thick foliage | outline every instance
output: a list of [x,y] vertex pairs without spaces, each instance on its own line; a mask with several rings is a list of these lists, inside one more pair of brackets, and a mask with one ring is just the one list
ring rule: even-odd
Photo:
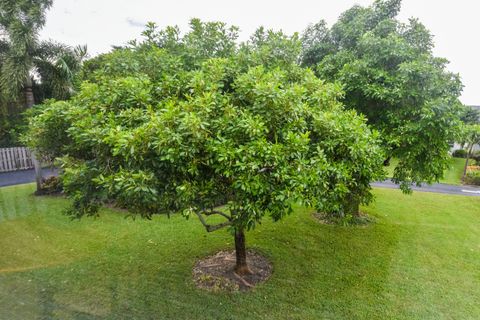
[[317,74],[323,79],[341,82],[345,91],[344,103],[347,107],[352,108],[365,115],[369,124],[380,132],[387,158],[395,157],[399,159],[393,178],[397,182],[402,183],[402,187],[406,192],[411,183],[430,182],[440,179],[448,163],[449,142],[454,141],[458,132],[460,105],[457,98],[461,91],[462,86],[457,75],[451,73],[446,70],[447,60],[432,56],[432,36],[418,20],[412,19],[406,24],[399,22],[396,17],[400,9],[400,0],[378,0],[370,7],[355,6],[343,13],[330,30],[323,21],[308,28],[303,36],[302,63],[315,69]]
[[[294,56],[300,46],[296,37],[288,38],[281,33],[259,30],[251,40],[238,48],[230,43],[236,37],[222,23],[204,24],[194,19],[191,32],[179,38],[174,27],[158,32],[147,29],[147,41],[125,48],[119,48],[88,63],[84,77],[91,80],[83,84],[79,93],[69,102],[48,102],[41,113],[32,118],[27,142],[30,146],[51,157],[60,157],[64,168],[63,183],[66,193],[74,199],[74,205],[70,213],[76,216],[95,214],[99,205],[111,200],[147,218],[153,213],[170,213],[182,211],[186,215],[197,214],[209,231],[228,225],[237,230],[253,228],[266,214],[277,220],[289,212],[294,201],[300,200],[318,207],[339,210],[352,187],[356,189],[360,201],[368,202],[371,198],[369,183],[380,176],[382,159],[375,132],[371,133],[364,120],[353,111],[345,111],[338,101],[342,94],[339,86],[322,82],[310,71],[296,66]],[[204,218],[214,214],[227,219],[224,223],[209,225]]]
[[472,107],[473,106],[463,106],[463,108],[461,112],[461,118],[460,116],[461,121],[465,123],[466,124],[473,124],[480,123],[480,109]]

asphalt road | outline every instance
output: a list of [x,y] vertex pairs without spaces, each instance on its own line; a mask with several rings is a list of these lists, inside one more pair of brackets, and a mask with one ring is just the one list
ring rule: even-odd
[[[33,169],[28,170],[14,171],[12,172],[0,173],[0,187],[21,184],[29,183],[35,181],[35,173]],[[45,168],[41,170],[43,177],[47,177],[51,175],[57,175],[57,169]]]
[[[429,185],[424,183],[421,187],[414,186],[411,188],[415,191],[425,192],[440,193],[457,195],[476,196],[480,196],[480,187],[468,186],[461,186],[445,184],[439,183]],[[385,188],[399,189],[399,185],[396,184],[389,180],[384,180],[386,181],[372,183],[372,186],[376,187]]]
[[[480,187],[466,186],[460,186],[444,184],[423,185],[420,187],[412,187],[413,190],[423,192],[428,192],[449,194],[471,196],[480,196]],[[35,174],[33,169],[31,170],[26,170],[4,173],[0,173],[0,187],[28,183],[35,181]],[[376,187],[397,189],[400,187],[389,180],[384,180],[386,181],[372,183],[372,186]],[[42,171],[43,176],[56,175],[57,171],[56,169],[44,168]]]

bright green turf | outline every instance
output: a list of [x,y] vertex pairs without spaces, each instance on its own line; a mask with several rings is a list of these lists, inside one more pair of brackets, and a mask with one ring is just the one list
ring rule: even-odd
[[[461,179],[463,174],[463,171],[465,163],[465,159],[459,158],[451,158],[450,168],[444,172],[444,177],[440,180],[440,184],[441,183],[456,185],[461,185],[462,183]],[[392,177],[395,166],[399,161],[396,159],[392,159],[390,164],[391,165],[385,168],[387,173],[387,177]]]
[[439,182],[444,183],[456,185],[461,185],[462,183],[461,179],[462,179],[464,167],[465,165],[465,159],[461,158],[452,158],[451,160],[451,164],[450,169],[445,171],[443,179]]
[[266,222],[247,235],[248,246],[264,253],[273,262],[274,271],[270,280],[249,293],[221,294],[207,293],[194,287],[190,276],[195,259],[232,246],[232,239],[224,230],[208,235],[194,218],[187,222],[180,216],[171,217],[159,216],[150,221],[125,219],[121,214],[106,209],[100,218],[70,221],[60,213],[68,202],[62,198],[32,197],[33,185],[0,188],[0,319],[320,319],[480,319],[480,197],[452,196],[415,192],[413,196],[402,195],[398,190],[376,189],[377,202],[363,210],[376,217],[378,223],[365,227],[341,227],[322,225],[313,220],[310,211],[299,208],[294,214],[277,223]]

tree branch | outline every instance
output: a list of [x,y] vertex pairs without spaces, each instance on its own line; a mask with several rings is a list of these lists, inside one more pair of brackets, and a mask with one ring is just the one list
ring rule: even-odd
[[220,215],[227,219],[229,221],[231,221],[233,217],[229,216],[223,212],[215,210],[206,211],[204,210],[200,213],[206,216],[214,215],[215,214]]
[[206,228],[207,232],[211,232],[220,229],[229,225],[231,225],[231,223],[230,218],[228,221],[215,225],[211,225],[207,224],[207,223],[202,215],[202,212],[195,212],[199,218],[203,226]]
[[273,170],[273,167],[269,166],[265,167],[264,167],[258,170],[258,174],[259,173],[269,172]]
[[207,225],[206,228],[207,232],[212,232],[218,230],[227,226],[231,225],[231,222],[229,221],[228,221],[215,225]]

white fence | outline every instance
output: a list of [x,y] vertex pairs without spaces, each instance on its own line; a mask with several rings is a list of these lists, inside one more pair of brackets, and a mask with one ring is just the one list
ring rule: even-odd
[[34,168],[34,165],[30,151],[24,147],[15,147],[13,148],[0,148],[0,172],[5,172],[21,170]]

